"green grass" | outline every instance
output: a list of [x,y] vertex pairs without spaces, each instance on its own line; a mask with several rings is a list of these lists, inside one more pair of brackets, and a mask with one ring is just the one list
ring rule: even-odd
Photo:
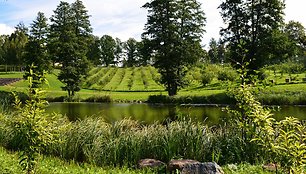
[[[121,168],[103,168],[88,164],[84,163],[77,163],[73,161],[64,161],[57,158],[45,156],[39,156],[39,160],[37,168],[37,173],[44,174],[77,174],[148,174],[155,173],[152,171],[145,171],[128,168],[125,167]],[[0,148],[0,173],[5,174],[23,174],[22,170],[18,164],[18,155],[16,152],[12,152],[8,151],[1,147]],[[238,165],[229,165],[221,166],[226,174],[272,174],[276,172],[263,171],[261,165],[240,164]]]
[[143,80],[141,74],[141,68],[137,67],[136,69],[135,67],[133,78],[134,81],[132,86],[131,89],[133,91],[144,91],[145,89],[145,85],[144,87]]
[[[146,67],[120,68],[109,67],[107,68],[101,67],[96,67],[91,70],[82,90],[77,93],[77,97],[83,99],[98,95],[101,96],[109,95],[113,101],[146,101],[150,95],[167,95],[163,86],[157,83],[160,76],[155,68],[150,66]],[[306,91],[306,83],[302,83],[302,78],[306,76],[302,74],[291,75],[292,77],[296,77],[292,84],[285,84],[285,78],[290,75],[278,73],[277,72],[276,77],[272,71],[265,71],[269,75],[267,81],[270,79],[276,79],[276,85],[269,85],[263,90],[280,93]],[[203,87],[198,81],[193,81],[190,86],[180,90],[178,93],[179,96],[206,96],[219,94],[225,92],[227,87],[227,83],[214,80],[213,83]],[[47,74],[47,79],[50,85],[45,87],[48,97],[56,97],[65,96],[68,94],[61,89],[62,83],[57,78],[58,70],[54,70],[52,74]],[[5,86],[0,86],[0,90],[7,91],[19,91],[23,92],[27,89],[27,84],[24,80]],[[0,73],[0,78],[22,78],[23,73],[19,72],[14,73]]]
[[[224,173],[229,174],[274,174],[275,172],[264,170],[263,171],[262,166],[258,165],[242,164],[237,165],[229,164],[231,165],[227,165],[223,166]],[[278,172],[281,173],[283,172]]]
[[[146,174],[152,173],[154,172],[125,168],[127,167],[119,168],[103,168],[88,164],[84,163],[77,163],[73,161],[69,161],[69,162],[61,160],[57,158],[45,156],[39,156],[39,160],[36,172],[42,174],[51,174],[49,173],[56,174],[98,174],[141,174],[139,173]],[[21,168],[18,164],[18,155],[16,152],[12,152],[8,151],[1,147],[0,148],[0,174],[23,174]]]
[[128,86],[129,82],[132,77],[132,68],[125,68],[125,73],[122,80],[121,79],[121,83],[117,86],[117,90],[120,91],[129,91],[129,87]]
[[106,85],[105,86],[103,89],[106,90],[113,91],[117,89],[117,88],[120,84],[125,73],[125,69],[123,68],[118,68],[118,69],[113,77],[110,82]]

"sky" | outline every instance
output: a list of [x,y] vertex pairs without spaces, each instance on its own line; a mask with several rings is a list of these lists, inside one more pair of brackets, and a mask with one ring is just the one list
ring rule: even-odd
[[[105,34],[111,35],[113,37],[117,37],[124,41],[131,37],[140,40],[140,37],[147,19],[147,10],[140,7],[150,0],[82,0],[88,12],[93,30],[93,34],[100,37]],[[0,0],[0,34],[9,34],[13,32],[15,27],[19,22],[23,22],[28,27],[36,17],[39,11],[43,12],[49,19],[61,0]],[[205,28],[206,32],[203,36],[202,40],[204,45],[208,43],[211,38],[219,39],[219,31],[223,24],[222,18],[220,16],[218,7],[223,0],[197,0],[201,3],[207,19]],[[306,0],[286,0],[285,21],[293,20],[301,22],[306,28],[306,14],[305,10],[306,4]],[[72,3],[75,0],[66,0],[66,2]]]

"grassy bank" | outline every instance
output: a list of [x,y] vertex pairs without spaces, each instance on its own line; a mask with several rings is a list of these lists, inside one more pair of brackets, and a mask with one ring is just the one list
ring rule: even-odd
[[[152,171],[147,171],[125,168],[116,168],[112,167],[108,168],[103,168],[88,164],[84,163],[77,163],[73,161],[64,161],[58,158],[51,157],[39,155],[39,162],[37,166],[36,173],[45,174],[72,174],[70,173],[77,174],[112,174],[110,173],[117,174],[137,174],[141,173],[144,174],[148,174],[155,173]],[[21,168],[18,164],[18,153],[9,151],[4,149],[5,148],[0,147],[0,174],[22,174],[24,173]]]
[[[97,167],[97,166],[84,163],[77,163],[73,161],[64,161],[58,158],[50,157],[41,155],[39,158],[40,159],[37,167],[36,172],[42,174],[72,174],[70,173],[77,174],[152,174],[157,172],[145,170],[147,171],[141,170],[128,168],[122,167],[124,168],[113,168],[115,167],[105,168]],[[21,168],[18,164],[18,153],[9,151],[1,147],[0,148],[0,174],[23,174]],[[271,174],[275,172],[266,171],[262,169],[261,164],[256,166],[248,164],[241,164],[237,165],[226,165],[222,167],[225,173],[228,174]]]

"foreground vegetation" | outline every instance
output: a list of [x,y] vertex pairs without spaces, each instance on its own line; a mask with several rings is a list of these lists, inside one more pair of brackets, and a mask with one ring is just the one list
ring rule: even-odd
[[[140,173],[144,174],[155,173],[151,171],[146,171],[134,169],[124,168],[126,167],[118,168],[111,167],[107,168],[103,168],[88,164],[84,163],[79,163],[72,161],[66,161],[56,158],[42,155],[38,157],[39,161],[37,166],[36,173],[45,174],[72,174],[70,173],[79,174],[112,174],[110,173],[117,174],[140,174]],[[1,147],[0,148],[0,174],[20,174],[24,173],[21,168],[18,164],[18,153],[9,151]]]
[[[196,122],[182,118],[177,121],[167,122],[163,124],[157,123],[149,125],[145,125],[132,120],[126,119],[109,124],[100,118],[88,118],[74,122],[68,122],[67,118],[54,114],[47,114],[44,110],[46,102],[43,98],[41,89],[34,84],[43,83],[43,75],[40,81],[35,81],[29,76],[28,81],[28,99],[23,104],[15,93],[14,111],[5,112],[5,107],[10,105],[10,101],[2,101],[3,110],[0,116],[0,145],[8,149],[20,152],[19,163],[23,169],[29,174],[36,170],[40,154],[48,155],[67,160],[71,160],[96,166],[135,167],[140,159],[148,158],[159,159],[166,163],[173,159],[194,159],[200,161],[214,161],[222,165],[248,163],[258,165],[268,163],[278,164],[278,171],[298,173],[304,172],[306,153],[305,138],[306,132],[304,123],[296,119],[290,117],[280,121],[273,120],[271,112],[263,107],[254,97],[254,89],[246,85],[231,90],[236,103],[235,110],[227,109],[231,116],[226,125],[210,127],[206,123]],[[231,171],[232,167],[227,168]]]
[[[52,173],[55,174],[72,174],[70,173],[79,174],[152,174],[157,172],[146,170],[142,170],[127,168],[126,167],[120,168],[116,168],[112,167],[106,168],[97,167],[97,166],[84,163],[79,163],[72,161],[65,161],[58,158],[51,157],[47,156],[39,156],[39,160],[36,171],[37,173],[46,174]],[[18,155],[16,152],[12,152],[0,147],[0,173],[5,174],[21,174],[23,173],[21,169],[18,165]],[[255,166],[248,164],[242,164],[238,165],[227,165],[223,167],[225,173],[230,174],[243,174],[247,173],[252,174],[267,174],[274,173],[262,169],[261,165]]]

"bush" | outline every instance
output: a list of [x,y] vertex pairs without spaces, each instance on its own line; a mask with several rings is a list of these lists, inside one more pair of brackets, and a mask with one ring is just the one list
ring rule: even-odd
[[228,66],[225,66],[224,68],[219,71],[217,76],[218,80],[223,81],[227,81],[234,82],[238,77],[238,73],[232,68]]
[[235,101],[233,97],[225,93],[219,93],[221,94],[216,94],[205,96],[177,96],[157,95],[150,95],[147,101],[149,103],[154,103],[173,104],[235,104],[236,101]]
[[[22,103],[16,95],[14,104],[16,111],[12,113],[12,118],[2,118],[2,120],[7,126],[8,127],[4,130],[2,126],[2,131],[8,133],[9,137],[4,139],[2,143],[7,143],[6,146],[15,150],[19,150],[21,152],[19,158],[19,163],[23,169],[29,174],[34,172],[36,165],[37,161],[37,157],[47,146],[55,141],[56,131],[60,129],[55,125],[57,119],[50,117],[44,113],[44,106],[47,104],[45,100],[42,99],[42,92],[39,87],[45,80],[43,74],[42,76],[35,74],[30,68],[28,78],[29,87],[28,92],[29,98],[23,106]],[[33,79],[33,77],[38,77],[38,79]]]
[[94,96],[87,98],[81,101],[87,102],[91,102],[106,103],[110,103],[112,102],[111,97],[107,95],[103,96],[101,96],[97,95],[99,96]]
[[213,79],[215,76],[213,73],[207,72],[203,72],[201,79],[202,84],[205,86],[211,83]]
[[304,67],[303,63],[295,62],[289,60],[289,61],[282,63],[268,66],[267,68],[266,66],[266,69],[274,71],[275,74],[277,72],[275,71],[279,71],[282,74],[286,73],[291,74],[295,74],[302,73],[304,71]]

